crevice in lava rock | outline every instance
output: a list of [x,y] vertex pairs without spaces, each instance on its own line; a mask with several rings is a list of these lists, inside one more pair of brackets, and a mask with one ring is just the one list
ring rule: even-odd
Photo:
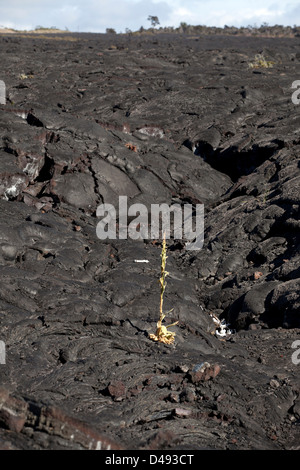
[[39,127],[44,127],[43,123],[31,113],[28,113],[27,118],[27,123],[32,126]]
[[46,155],[45,158],[45,162],[38,175],[35,181],[38,182],[42,182],[49,181],[52,177],[54,173],[54,160]]
[[52,131],[47,131],[46,134],[46,143],[56,143],[60,142],[60,135],[55,133]]
[[8,142],[4,142],[5,144],[5,148],[4,146],[3,151],[5,151],[7,153],[14,155],[16,158],[18,155],[18,154],[16,150],[11,147],[10,147]]
[[247,262],[253,262],[254,266],[257,267],[261,266],[262,265],[267,262],[267,259],[265,255],[255,253],[255,250],[252,250],[246,258]]
[[[99,190],[99,186],[97,176],[93,168],[91,155],[87,154],[86,153],[87,162],[87,166],[90,173],[93,179],[94,183],[94,193],[99,196],[102,203],[104,202],[104,199],[102,195]],[[92,216],[96,216],[96,211],[93,211]]]
[[283,148],[284,144],[281,140],[276,139],[271,142],[273,146],[262,146],[255,144],[248,150],[241,150],[236,146],[232,146],[225,150],[218,148],[214,152],[209,144],[205,144],[196,147],[194,151],[195,155],[199,155],[214,169],[228,175],[234,183],[242,176],[248,175],[252,173],[262,164],[269,159],[279,150]]

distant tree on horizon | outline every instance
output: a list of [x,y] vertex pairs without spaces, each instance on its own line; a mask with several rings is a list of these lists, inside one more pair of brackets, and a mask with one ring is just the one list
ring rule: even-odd
[[154,27],[160,24],[159,20],[157,16],[153,16],[149,15],[147,19],[147,20],[151,22],[151,26]]

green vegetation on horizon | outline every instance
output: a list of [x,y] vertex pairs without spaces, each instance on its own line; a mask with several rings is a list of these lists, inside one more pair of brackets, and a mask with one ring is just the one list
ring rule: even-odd
[[[142,26],[136,32],[126,27],[124,32],[117,33],[115,29],[110,27],[106,27],[106,34],[120,34],[135,35],[146,34],[169,33],[192,35],[234,35],[253,36],[262,37],[260,36],[271,37],[300,37],[300,26],[286,26],[278,25],[270,26],[266,23],[264,23],[260,26],[253,26],[249,25],[244,27],[226,26],[222,27],[199,25],[190,25],[182,21],[178,27],[169,26],[165,27],[157,27],[160,23],[158,17],[149,15],[147,19],[151,23],[151,27],[147,29]],[[37,33],[41,32],[58,33],[75,33],[75,31],[71,31],[66,26],[65,29],[60,29],[55,26],[47,27],[38,25],[34,30],[29,31],[21,31],[11,28],[0,27],[0,29],[11,31],[15,33]]]

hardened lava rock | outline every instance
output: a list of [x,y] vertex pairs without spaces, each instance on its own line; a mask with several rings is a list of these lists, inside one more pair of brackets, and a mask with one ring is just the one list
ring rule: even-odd
[[[6,99],[0,106],[0,338],[2,349],[0,360],[0,448],[5,449],[157,449],[161,450],[240,449],[299,450],[299,367],[295,345],[300,333],[299,290],[299,197],[300,171],[299,106],[292,101],[292,83],[300,77],[299,38],[169,34],[65,34],[0,36],[1,79],[5,84]],[[137,239],[99,238],[97,208],[104,203],[116,208],[116,232],[121,226],[120,196],[126,196],[128,209],[143,203],[151,224],[151,204],[204,206],[204,242],[201,250],[188,250],[186,237],[167,239],[167,284],[164,295],[165,326],[174,323],[175,341],[170,345],[151,341],[160,312],[160,259],[163,237]],[[273,62],[272,67],[250,67],[258,54]],[[131,211],[126,223],[134,223],[135,217]]]

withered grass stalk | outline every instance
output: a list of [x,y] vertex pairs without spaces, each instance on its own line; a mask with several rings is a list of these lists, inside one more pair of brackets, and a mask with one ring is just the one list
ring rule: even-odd
[[161,325],[166,315],[174,309],[172,309],[164,315],[163,311],[164,293],[167,285],[166,278],[169,274],[166,269],[167,252],[165,234],[163,238],[161,257],[161,275],[159,280],[160,286],[160,316],[157,325],[156,334],[150,334],[150,339],[161,342],[167,344],[172,344],[174,341],[176,333],[170,331],[167,329],[179,323],[177,321],[167,326]]

